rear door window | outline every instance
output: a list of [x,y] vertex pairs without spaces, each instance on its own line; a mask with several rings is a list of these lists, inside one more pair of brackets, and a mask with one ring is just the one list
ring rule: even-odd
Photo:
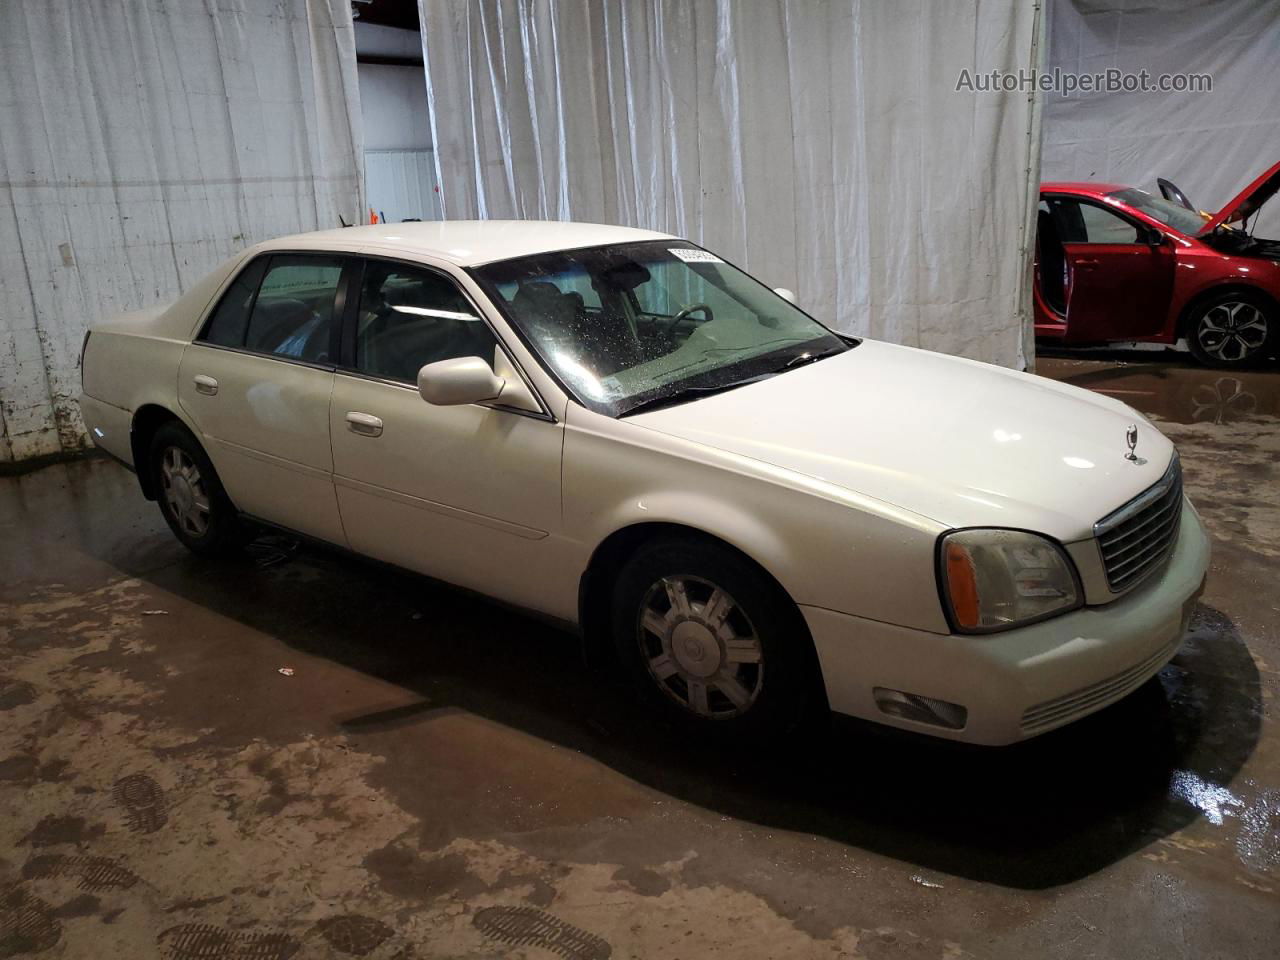
[[248,322],[244,345],[247,350],[315,363],[330,362],[335,300],[343,269],[343,258],[333,256],[288,254],[272,256],[261,283]]
[[269,258],[259,256],[240,272],[225,293],[198,339],[203,342],[228,347],[243,347],[254,295],[257,290]]

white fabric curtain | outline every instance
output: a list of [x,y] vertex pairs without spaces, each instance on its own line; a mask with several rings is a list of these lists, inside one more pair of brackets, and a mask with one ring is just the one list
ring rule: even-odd
[[428,91],[444,216],[451,218],[551,218],[622,223],[680,234],[708,246],[773,285],[793,288],[804,307],[840,329],[1013,366],[1026,366],[1032,349],[1026,300],[1028,251],[1039,147],[1039,99],[1023,93],[956,92],[960,70],[1030,69],[1041,55],[1039,5],[1015,0],[936,3],[923,0],[420,0]]
[[[1174,181],[1200,209],[1215,212],[1280,157],[1280,3],[1269,0],[1055,0],[1051,7],[1048,67],[1093,74],[1112,68],[1134,72],[1146,69],[1154,79],[1163,74],[1200,73],[1212,76],[1211,93],[1100,93],[1050,96],[1045,103],[1043,167],[1044,180],[1091,180],[1136,186],[1158,194],[1157,176]],[[1254,225],[1259,236],[1280,237],[1280,204],[1270,203]]]
[[349,0],[166,0],[161,4],[122,0],[55,0],[39,3],[0,3],[0,383],[0,462],[76,449],[85,443],[78,411],[78,354],[85,327],[103,316],[170,300],[234,251],[259,240],[295,231],[339,226],[339,213],[350,222],[360,218],[360,129],[353,32]]

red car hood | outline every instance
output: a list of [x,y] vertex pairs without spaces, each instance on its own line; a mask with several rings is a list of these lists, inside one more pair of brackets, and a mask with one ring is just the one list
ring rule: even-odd
[[1261,175],[1211,218],[1200,231],[1200,235],[1206,235],[1221,225],[1239,222],[1251,216],[1280,189],[1280,163],[1277,163]]

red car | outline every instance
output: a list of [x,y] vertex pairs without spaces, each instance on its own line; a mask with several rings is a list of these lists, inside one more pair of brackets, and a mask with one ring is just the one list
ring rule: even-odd
[[1252,237],[1248,222],[1280,187],[1280,162],[1265,172],[1215,215],[1197,212],[1174,185],[1159,180],[1163,198],[1132,187],[1084,182],[1042,184],[1038,214],[1034,293],[1036,337],[1044,343],[1078,344],[1135,341],[1172,344],[1185,336],[1189,350],[1204,364],[1223,367],[1242,366],[1269,356],[1280,343],[1280,242]]

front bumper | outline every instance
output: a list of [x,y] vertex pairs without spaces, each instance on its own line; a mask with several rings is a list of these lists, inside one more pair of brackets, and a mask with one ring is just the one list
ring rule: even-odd
[[[1184,499],[1177,544],[1163,571],[1120,599],[1007,632],[981,636],[936,634],[874,621],[815,607],[801,607],[818,652],[830,706],[835,711],[937,736],[978,744],[1003,745],[1044,733],[1109,705],[1143,684],[1177,653],[1208,568],[1209,542],[1199,517]],[[963,705],[968,717],[963,729],[955,730],[891,716],[880,710],[872,694],[876,686]]]

